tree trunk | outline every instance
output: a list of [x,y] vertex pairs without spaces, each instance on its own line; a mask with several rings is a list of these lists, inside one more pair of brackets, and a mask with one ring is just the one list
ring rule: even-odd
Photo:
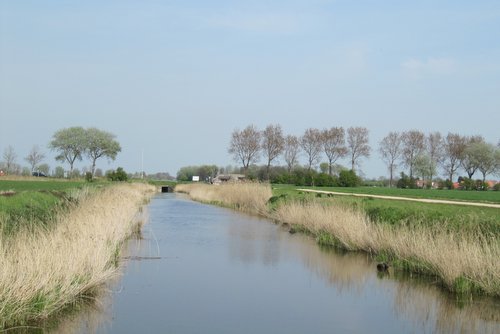
[[96,159],[93,159],[91,173],[93,179],[94,176],[96,163]]
[[390,169],[390,182],[389,187],[392,188],[393,184],[393,168],[394,170],[393,164],[391,164]]

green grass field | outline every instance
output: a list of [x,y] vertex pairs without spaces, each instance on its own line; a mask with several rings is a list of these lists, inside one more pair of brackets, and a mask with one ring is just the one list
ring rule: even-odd
[[0,227],[3,233],[10,234],[26,226],[46,225],[52,218],[59,208],[61,208],[68,202],[69,194],[72,190],[83,188],[87,183],[84,181],[66,181],[46,179],[43,180],[23,179],[19,180],[0,180]]
[[381,187],[357,187],[353,188],[337,187],[298,187],[287,185],[273,185],[273,188],[280,189],[295,189],[299,188],[310,189],[348,193],[354,193],[375,195],[392,196],[415,198],[436,199],[479,202],[496,203],[500,203],[500,192],[496,191],[464,191],[460,190],[414,189],[385,188]]
[[75,181],[58,180],[50,179],[44,179],[43,181],[35,180],[0,180],[0,192],[5,191],[12,191],[16,192],[29,191],[65,191],[71,189],[78,188],[83,186],[87,183],[83,180]]

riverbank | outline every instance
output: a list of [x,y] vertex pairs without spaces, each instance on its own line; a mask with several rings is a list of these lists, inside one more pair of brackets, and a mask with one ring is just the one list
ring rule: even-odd
[[153,192],[155,187],[139,183],[112,185],[101,188],[85,188],[74,194],[72,206],[60,212],[52,213],[50,227],[27,228],[16,231],[14,235],[0,234],[0,328],[35,324],[82,300],[92,299],[99,287],[119,272],[119,256],[123,242],[139,229],[145,218],[141,207]]
[[[252,212],[270,218],[281,224],[291,225],[292,231],[302,231],[315,237],[319,243],[333,246],[348,250],[367,252],[394,269],[433,276],[443,286],[450,291],[460,294],[482,294],[500,297],[500,244],[497,236],[484,233],[474,233],[475,229],[463,229],[449,228],[444,224],[432,224],[409,222],[403,222],[399,224],[387,224],[383,222],[371,220],[361,209],[326,199],[311,197],[289,199],[285,196],[272,196],[270,185],[244,184],[213,186],[196,184],[194,185],[178,185],[175,190],[188,193],[193,199],[216,203],[235,208],[245,207],[248,202],[259,203],[258,209]],[[233,193],[238,194],[240,203],[227,203],[224,198],[231,197]],[[259,189],[259,200],[255,199],[257,193],[245,188]],[[243,198],[245,194],[251,194],[252,200]]]

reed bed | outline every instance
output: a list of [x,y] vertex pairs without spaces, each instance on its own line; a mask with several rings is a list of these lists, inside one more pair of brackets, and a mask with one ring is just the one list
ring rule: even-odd
[[56,222],[51,229],[27,229],[10,237],[0,236],[0,328],[30,324],[43,320],[82,299],[92,299],[99,287],[119,272],[119,255],[122,244],[137,228],[142,221],[140,206],[155,188],[144,184],[124,184],[101,189],[83,190],[78,195],[77,205],[66,212],[56,214]]
[[267,184],[249,182],[244,183],[230,183],[218,185],[198,184],[177,184],[174,191],[178,192],[187,193],[193,199],[201,202],[210,203],[214,203],[232,208],[249,213],[255,214],[266,215],[267,211],[267,204],[272,195],[271,187]]
[[286,223],[304,229],[315,236],[320,242],[328,243],[347,250],[358,250],[380,255],[392,265],[403,267],[409,271],[425,273],[438,277],[445,287],[452,291],[464,293],[474,290],[489,295],[500,296],[500,242],[494,238],[489,239],[483,236],[447,231],[438,227],[415,227],[403,226],[395,227],[383,224],[374,223],[361,211],[346,207],[325,204],[317,201],[293,202],[285,203],[277,207],[274,213],[274,219],[282,223]]
[[449,290],[459,293],[479,293],[500,297],[500,241],[493,236],[489,237],[484,234],[446,230],[438,225],[418,224],[403,224],[395,226],[372,221],[360,208],[317,200],[287,200],[274,202],[271,210],[268,204],[272,194],[269,185],[254,183],[236,183],[218,186],[200,184],[178,185],[175,190],[187,193],[195,200],[232,207],[248,212],[268,217],[279,223],[290,225],[292,229],[301,230],[311,234],[321,243],[335,246],[346,250],[367,252],[392,266],[411,272],[421,273],[434,276]]

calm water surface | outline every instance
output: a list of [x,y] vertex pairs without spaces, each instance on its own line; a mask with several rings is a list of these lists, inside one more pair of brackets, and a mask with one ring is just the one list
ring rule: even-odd
[[500,305],[498,300],[482,299],[460,304],[430,283],[377,274],[375,264],[365,255],[349,253],[344,254],[321,248],[310,238],[297,234],[292,235],[282,228],[264,220],[217,207],[194,202],[181,195],[163,194],[154,198],[149,206],[150,221],[144,228],[144,239],[130,243],[124,275],[110,287],[109,299],[102,301],[98,309],[86,310],[62,323],[56,332],[139,333],[434,333],[438,332],[449,333],[500,333]]

